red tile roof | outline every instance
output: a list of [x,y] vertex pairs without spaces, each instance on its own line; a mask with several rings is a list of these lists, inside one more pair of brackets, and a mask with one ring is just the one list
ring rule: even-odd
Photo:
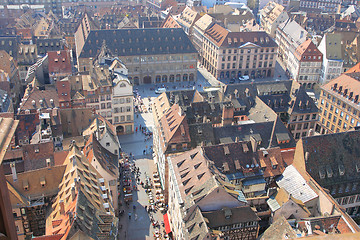
[[[296,58],[300,61],[307,62],[322,62],[322,58],[323,54],[318,50],[316,46],[311,40],[310,38],[303,43],[296,49],[295,54]],[[314,58],[315,56],[315,60]],[[319,58],[320,56],[320,60]]]
[[49,74],[56,73],[68,73],[70,74],[72,72],[71,61],[70,51],[66,50],[61,50],[59,51],[48,51],[48,64]]

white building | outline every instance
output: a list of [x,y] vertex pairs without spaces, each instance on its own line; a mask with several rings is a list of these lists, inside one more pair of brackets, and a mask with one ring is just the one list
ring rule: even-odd
[[111,70],[116,77],[113,81],[112,98],[112,122],[116,129],[117,134],[126,134],[134,132],[134,115],[133,92],[133,87],[128,79],[127,75],[128,71],[124,64],[117,60],[114,60],[112,64],[109,69]]
[[342,37],[340,33],[326,33],[320,43],[318,48],[323,55],[322,72],[321,70],[320,83],[324,84],[335,78],[339,77],[343,70],[342,45]]

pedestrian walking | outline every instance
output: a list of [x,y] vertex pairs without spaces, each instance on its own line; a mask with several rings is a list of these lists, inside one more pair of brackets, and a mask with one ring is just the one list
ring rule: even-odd
[[136,134],[138,130],[138,127],[136,127]]
[[128,213],[129,219],[131,219],[131,212]]
[[134,217],[135,221],[137,220],[137,215],[136,213]]

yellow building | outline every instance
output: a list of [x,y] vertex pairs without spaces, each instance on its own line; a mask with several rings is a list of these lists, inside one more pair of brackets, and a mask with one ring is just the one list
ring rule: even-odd
[[352,128],[360,126],[360,107],[359,103],[360,87],[360,72],[344,73],[321,87],[321,93],[319,101],[320,115],[320,121],[319,123],[320,127],[318,131],[323,134],[347,131]]

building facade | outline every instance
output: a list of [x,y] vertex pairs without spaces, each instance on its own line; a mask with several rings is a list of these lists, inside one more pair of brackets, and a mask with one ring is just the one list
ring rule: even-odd
[[288,69],[289,55],[290,52],[295,52],[298,47],[305,42],[307,38],[308,32],[304,29],[296,22],[292,20],[288,19],[288,20],[280,24],[276,31],[276,42],[279,46],[278,61],[286,71]]
[[306,88],[311,89],[315,86],[314,85],[319,83],[321,73],[323,57],[321,52],[317,48],[313,42],[309,38],[294,51],[296,52],[289,52],[288,68],[291,78],[300,83],[300,85]]
[[80,71],[88,71],[92,62],[92,58],[96,58],[102,48],[106,47],[108,52],[113,56],[117,57],[125,64],[128,69],[128,78],[133,85],[153,83],[181,82],[186,81],[195,81],[197,70],[197,52],[185,32],[181,29],[153,28],[155,29],[127,29],[90,31],[89,35],[85,38],[76,37],[78,65]]
[[252,77],[250,78],[261,77],[272,77],[274,74],[277,50],[278,48],[276,43],[271,39],[267,33],[263,32],[230,32],[216,23],[205,32],[203,44],[203,61],[202,63],[213,76],[220,79],[238,78],[245,75]]
[[323,85],[324,84],[335,78],[339,77],[343,70],[344,60],[343,62],[342,47],[342,38],[341,33],[326,33],[323,38],[319,45],[319,49],[323,55],[323,60],[320,81]]
[[334,79],[321,87],[321,92],[319,101],[320,115],[319,123],[320,127],[318,131],[322,134],[344,132],[354,128],[360,126],[360,112],[359,99],[360,91],[359,93],[360,81],[360,73],[356,72],[352,73],[345,73]]
[[291,102],[288,110],[289,118],[287,125],[288,129],[293,135],[296,141],[301,137],[305,137],[313,135],[315,131],[316,125],[318,121],[319,115],[319,111],[316,105],[313,100],[309,97],[304,88],[305,87],[300,87],[292,96]]

